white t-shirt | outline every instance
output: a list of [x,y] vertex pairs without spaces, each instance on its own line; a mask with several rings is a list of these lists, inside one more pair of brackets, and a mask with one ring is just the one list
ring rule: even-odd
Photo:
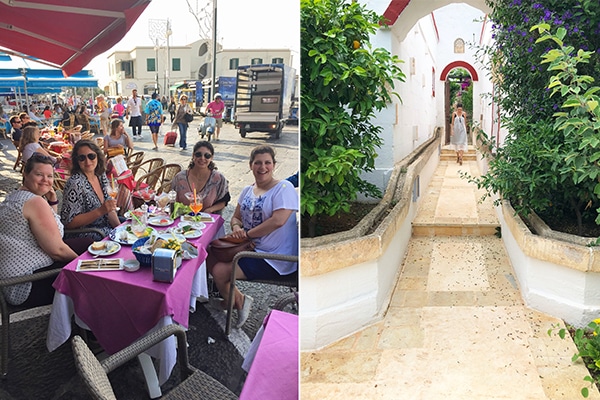
[[129,111],[131,117],[141,116],[142,99],[139,97],[130,97],[127,103],[127,108]]
[[[252,229],[271,217],[274,211],[281,209],[293,210],[285,224],[267,235],[253,239],[256,245],[255,251],[291,255],[298,255],[298,230],[296,214],[298,207],[298,195],[292,184],[286,180],[282,180],[268,191],[260,196],[256,196],[253,192],[254,185],[247,186],[242,191],[238,200],[244,229]],[[285,261],[267,259],[266,262],[272,266],[280,275],[287,275],[297,270],[297,263]]]

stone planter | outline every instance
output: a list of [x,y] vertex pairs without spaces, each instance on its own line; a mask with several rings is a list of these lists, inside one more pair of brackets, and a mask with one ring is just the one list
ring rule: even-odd
[[497,209],[502,228],[502,236],[520,287],[521,295],[528,306],[562,319],[577,327],[584,327],[592,320],[600,316],[600,248],[587,246],[591,239],[553,231],[535,214],[529,219],[537,234],[532,233],[525,223],[515,213],[509,202],[505,201]]
[[436,169],[441,149],[441,136],[439,128],[435,135],[395,167],[381,202],[358,226],[349,231],[316,238],[301,240],[301,350],[311,350],[323,347],[381,319],[387,309],[411,235],[411,223],[416,213],[420,197],[420,188],[426,188]]

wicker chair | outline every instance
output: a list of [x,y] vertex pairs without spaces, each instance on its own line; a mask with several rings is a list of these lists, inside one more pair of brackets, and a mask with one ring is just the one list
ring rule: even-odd
[[181,164],[169,163],[171,164],[166,164],[161,167],[163,171],[160,180],[158,184],[157,194],[160,194],[166,191],[167,192],[169,191],[171,186],[171,182],[177,173],[179,173],[182,169]]
[[[10,345],[10,314],[28,309],[28,307],[8,304],[1,292],[0,294],[0,309],[2,316],[1,318],[0,335],[2,342],[1,347],[0,372],[4,380],[7,376],[9,359]],[[0,289],[19,284],[37,281],[52,277],[57,276],[61,270],[60,268],[44,271],[43,271],[17,277],[2,279],[0,281]]]
[[19,171],[22,171],[23,166],[22,163],[22,153],[20,149],[20,145],[19,141],[12,140],[13,145],[16,147],[17,151],[17,157],[15,163],[13,167],[13,170],[17,170],[17,167],[21,166]]
[[[248,251],[243,251],[236,254],[233,260],[230,281],[230,285],[226,323],[225,335],[229,336],[231,330],[232,316],[234,302],[235,272],[240,259],[244,258],[267,259],[290,261],[297,262],[299,257],[297,256],[269,253],[263,253]],[[298,289],[298,272],[296,271],[295,273],[272,280],[252,280],[251,283],[261,283],[274,285],[285,286]]]
[[131,154],[126,158],[126,164],[131,171],[134,166],[140,166],[138,165],[142,163],[145,153],[143,151],[139,151]]
[[140,339],[124,349],[110,356],[102,361],[98,361],[81,337],[75,336],[72,341],[73,352],[77,369],[92,399],[105,400],[116,399],[107,374],[129,361],[156,344],[174,334],[177,340],[178,354],[178,361],[181,372],[182,382],[161,398],[166,399],[181,399],[188,400],[197,399],[212,400],[230,400],[237,399],[237,396],[219,382],[203,372],[189,365],[188,359],[186,335],[184,329],[177,325],[172,324],[162,328]]
[[136,180],[136,185],[134,190],[137,191],[141,189],[144,184],[148,186],[146,187],[155,191],[161,178],[163,171],[162,166],[157,168],[150,171]]
[[130,167],[133,176],[135,180],[137,175],[138,171],[143,171],[139,173],[143,174],[141,175],[147,174],[152,171],[165,164],[164,159],[160,158],[153,158],[144,161],[137,165]]

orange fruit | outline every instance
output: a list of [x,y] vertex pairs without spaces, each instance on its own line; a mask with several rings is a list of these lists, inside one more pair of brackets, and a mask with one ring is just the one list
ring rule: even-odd
[[358,49],[360,46],[360,42],[356,40],[354,40],[353,43],[353,47],[354,49]]

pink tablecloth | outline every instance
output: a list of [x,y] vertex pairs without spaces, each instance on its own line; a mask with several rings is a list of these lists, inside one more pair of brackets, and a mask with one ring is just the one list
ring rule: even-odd
[[[127,346],[153,328],[162,317],[170,314],[174,321],[186,327],[188,323],[191,287],[194,275],[206,257],[206,248],[215,234],[223,224],[223,218],[214,214],[215,223],[207,223],[200,238],[191,241],[199,248],[199,257],[189,260],[184,260],[172,284],[152,281],[151,269],[142,267],[139,271],[132,273],[124,271],[92,272],[76,272],[77,259],[91,259],[92,255],[86,252],[64,268],[58,276],[53,285],[57,291],[71,298],[73,302],[75,314],[90,328],[104,349],[110,354],[114,353]],[[121,250],[110,257],[128,259],[135,258],[131,250],[131,246],[122,246]]]
[[267,400],[293,400],[298,399],[298,316],[276,310],[272,310],[265,320],[264,324],[264,331],[257,351],[246,379],[239,400],[252,400],[256,399]]

